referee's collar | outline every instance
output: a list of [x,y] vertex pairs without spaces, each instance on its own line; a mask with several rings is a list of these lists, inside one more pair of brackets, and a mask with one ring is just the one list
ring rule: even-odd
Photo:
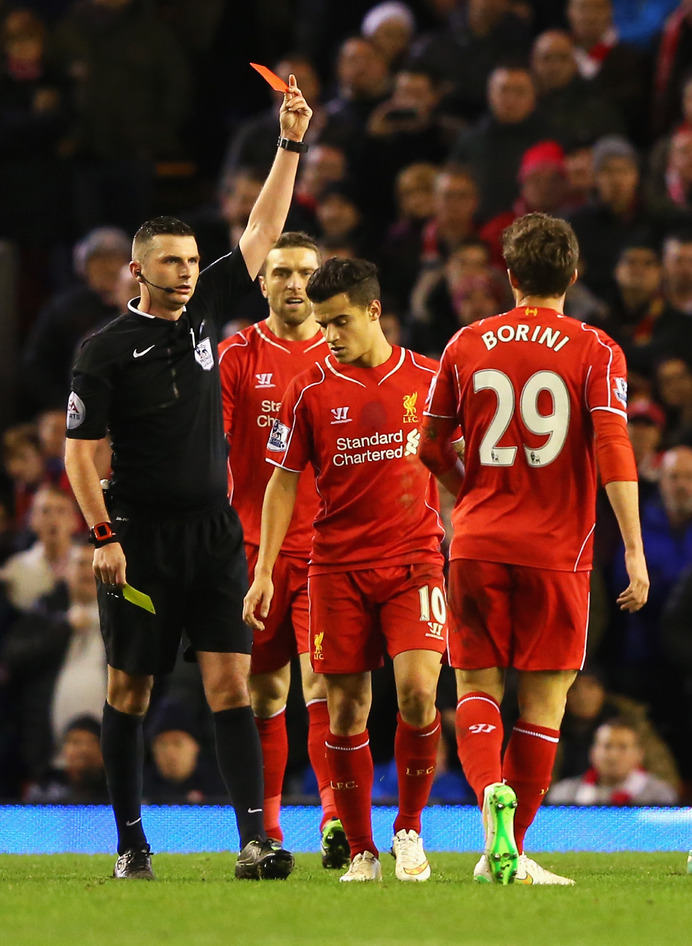
[[[135,297],[128,302],[127,307],[130,312],[136,315],[153,320],[158,319],[159,317],[139,310],[135,303],[138,302],[141,297]],[[187,311],[186,306],[183,306],[183,312],[185,315]],[[164,321],[171,321],[169,320],[161,319]]]

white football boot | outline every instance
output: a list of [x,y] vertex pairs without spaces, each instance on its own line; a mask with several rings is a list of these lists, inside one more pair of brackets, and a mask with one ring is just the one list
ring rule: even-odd
[[352,860],[348,870],[339,878],[340,882],[357,882],[382,881],[381,865],[377,857],[370,850],[356,855]]
[[391,852],[397,861],[395,871],[397,879],[404,881],[415,881],[419,882],[428,880],[431,874],[431,870],[423,847],[422,840],[414,829],[407,830],[402,829],[393,837]]

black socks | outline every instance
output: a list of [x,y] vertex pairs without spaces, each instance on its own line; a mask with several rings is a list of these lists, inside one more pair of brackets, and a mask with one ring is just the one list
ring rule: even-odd
[[142,826],[141,811],[144,749],[142,724],[144,717],[123,713],[113,708],[106,702],[104,706],[101,742],[107,781],[118,834],[118,855],[129,849],[149,849]]
[[255,837],[264,838],[263,785],[263,765],[260,741],[252,710],[250,705],[223,710],[212,714],[215,726],[216,748],[219,768],[235,809],[241,848]]

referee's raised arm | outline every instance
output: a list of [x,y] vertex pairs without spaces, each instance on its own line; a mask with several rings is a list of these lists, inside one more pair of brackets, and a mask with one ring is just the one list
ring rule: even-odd
[[239,246],[250,277],[255,279],[269,251],[282,232],[291,203],[300,154],[307,150],[307,145],[303,144],[303,139],[308,127],[312,112],[296,84],[295,75],[289,75],[289,89],[285,93],[279,116],[280,130],[276,156],[267,178],[249,217],[247,226],[239,241]]

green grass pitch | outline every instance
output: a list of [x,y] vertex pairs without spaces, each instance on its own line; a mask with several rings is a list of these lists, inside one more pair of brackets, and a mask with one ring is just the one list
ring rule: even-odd
[[685,853],[571,854],[542,854],[537,858],[545,866],[575,878],[577,887],[501,887],[474,884],[471,878],[475,854],[431,853],[432,877],[426,884],[402,883],[395,880],[392,857],[382,854],[384,883],[340,885],[338,872],[322,870],[317,854],[298,855],[295,873],[286,882],[242,882],[232,879],[234,854],[156,855],[157,882],[115,881],[109,877],[114,858],[101,855],[0,856],[0,941],[7,946],[105,946],[164,944],[171,946],[232,946],[251,943],[260,946],[545,946],[688,946],[692,941],[692,877],[686,874]]

